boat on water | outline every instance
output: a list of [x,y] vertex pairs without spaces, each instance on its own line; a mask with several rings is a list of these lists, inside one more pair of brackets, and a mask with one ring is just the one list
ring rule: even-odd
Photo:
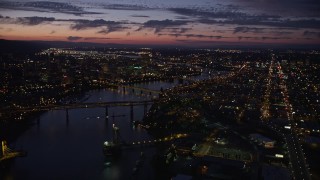
[[122,151],[122,145],[120,143],[116,143],[111,141],[112,142],[106,141],[105,141],[103,145],[103,149],[104,155],[108,157],[113,156],[120,156]]

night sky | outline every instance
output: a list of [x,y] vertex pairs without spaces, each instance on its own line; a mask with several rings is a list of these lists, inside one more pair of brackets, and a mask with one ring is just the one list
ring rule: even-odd
[[226,45],[230,44],[241,45],[269,44],[274,45],[284,44],[297,45],[320,45],[320,0],[314,0],[187,0],[61,0],[39,1],[28,0],[16,1],[6,1],[0,0],[0,39],[15,40],[38,40],[84,42],[113,43],[126,44],[175,45],[198,46],[214,44]]

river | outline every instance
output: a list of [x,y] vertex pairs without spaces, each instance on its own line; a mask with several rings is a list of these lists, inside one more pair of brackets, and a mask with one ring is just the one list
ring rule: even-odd
[[[69,109],[69,121],[66,120],[66,110],[56,110],[43,113],[35,123],[12,143],[17,148],[21,148],[29,152],[26,157],[16,158],[2,177],[5,179],[70,179],[132,179],[133,169],[140,157],[142,151],[145,155],[145,160],[137,174],[138,179],[154,179],[154,171],[150,162],[156,150],[152,147],[146,148],[136,147],[138,148],[124,149],[120,159],[108,166],[102,151],[104,141],[112,139],[112,125],[113,123],[120,128],[121,137],[127,142],[152,139],[146,131],[140,127],[135,128],[130,118],[130,107],[109,107],[109,120],[105,120],[105,108]],[[149,95],[140,96],[140,92],[129,90],[124,94],[122,87],[117,90],[112,90],[108,89],[88,91],[86,102],[93,102],[143,100],[153,98]],[[178,84],[177,80],[171,83],[162,81],[137,84],[135,86],[156,90],[170,88]],[[139,106],[134,106],[134,121],[142,121],[144,110],[144,105]],[[113,115],[121,117],[112,118]],[[202,78],[203,74],[198,78]]]

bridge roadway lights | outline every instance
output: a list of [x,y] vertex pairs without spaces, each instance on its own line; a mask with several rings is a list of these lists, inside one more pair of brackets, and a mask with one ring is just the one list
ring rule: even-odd
[[[147,106],[153,102],[154,102],[155,99],[150,100],[132,101],[120,101],[106,102],[86,103],[79,103],[64,105],[60,105],[40,106],[29,107],[18,109],[14,108],[10,109],[7,109],[11,111],[24,112],[32,112],[41,111],[60,110],[65,110],[66,112],[66,119],[69,119],[68,109],[88,108],[101,107],[110,106],[114,107],[115,106],[131,106],[129,105],[136,106],[140,106],[145,105]],[[1,122],[1,118],[0,120]]]

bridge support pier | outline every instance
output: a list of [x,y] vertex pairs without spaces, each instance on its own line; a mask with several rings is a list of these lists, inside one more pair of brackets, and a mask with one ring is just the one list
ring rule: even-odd
[[40,117],[41,116],[37,117],[37,126],[40,126]]
[[133,106],[131,103],[130,108],[130,119],[132,123],[134,119],[134,115]]
[[67,127],[69,124],[69,110],[70,109],[66,108],[66,119]]
[[125,87],[123,87],[123,93],[127,92],[126,91]]
[[108,120],[109,118],[108,110],[108,106],[106,106],[105,109],[105,120]]
[[148,104],[146,103],[144,103],[144,117],[147,113],[148,109]]

